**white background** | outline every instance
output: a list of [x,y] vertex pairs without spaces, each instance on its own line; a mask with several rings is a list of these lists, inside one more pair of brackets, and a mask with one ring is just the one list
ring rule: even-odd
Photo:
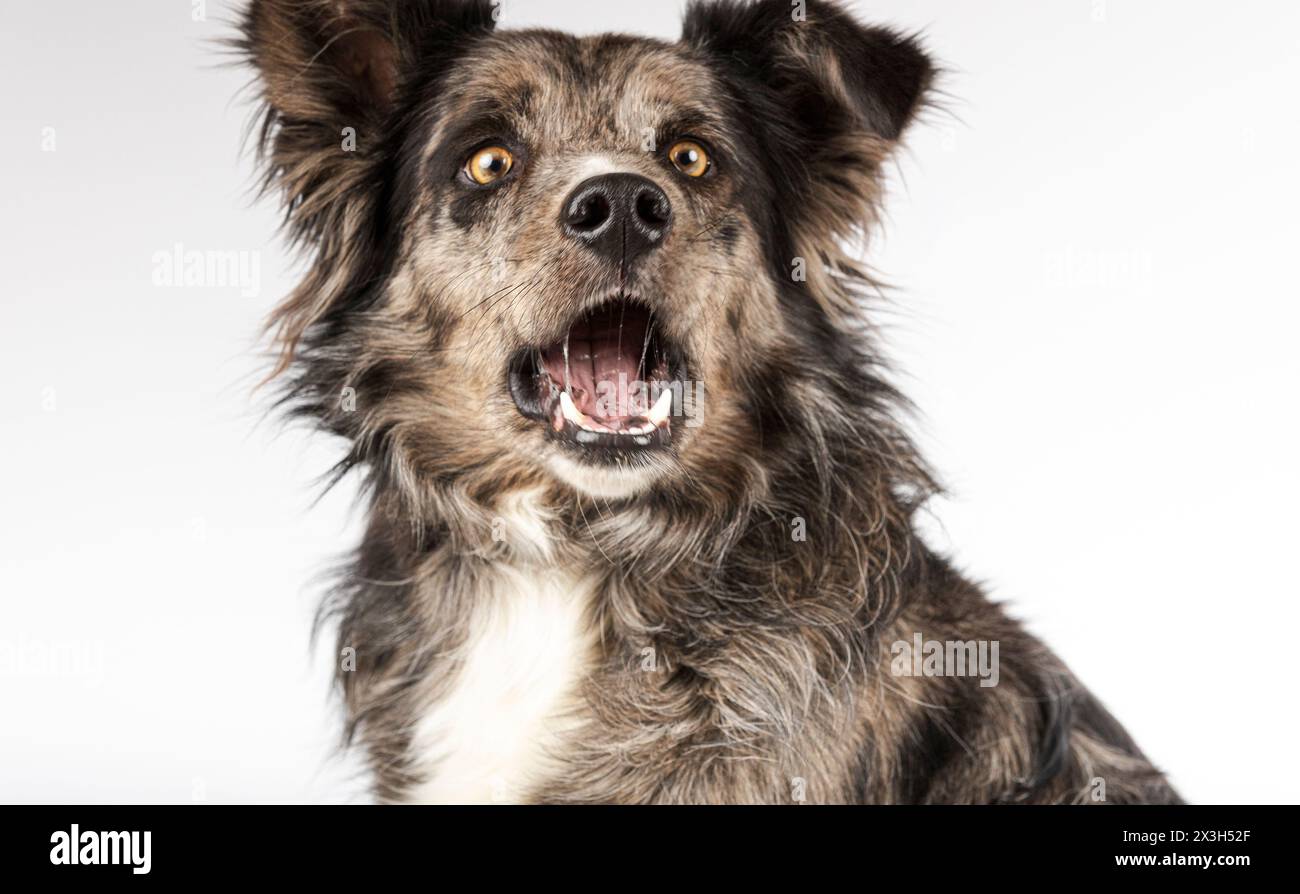
[[[916,129],[893,174],[890,221],[870,260],[896,288],[886,321],[902,385],[923,411],[917,432],[952,493],[934,506],[930,535],[1069,662],[1193,802],[1298,801],[1292,642],[1300,617],[1292,561],[1297,501],[1297,291],[1300,16],[1294,3],[1166,0],[876,1],[859,8],[869,20],[920,29],[947,70],[944,105]],[[363,798],[354,760],[331,757],[338,720],[328,692],[330,648],[307,651],[319,575],[358,535],[347,485],[311,505],[337,446],[260,417],[258,323],[294,280],[271,202],[252,204],[252,163],[240,146],[249,106],[233,99],[248,73],[224,67],[214,41],[229,34],[230,5],[207,2],[208,21],[191,21],[191,2],[46,2],[0,11],[1,120],[0,459],[0,801],[345,801]],[[676,37],[678,3],[506,0],[503,23]],[[261,290],[155,286],[154,255],[182,243],[186,250],[256,252]]]

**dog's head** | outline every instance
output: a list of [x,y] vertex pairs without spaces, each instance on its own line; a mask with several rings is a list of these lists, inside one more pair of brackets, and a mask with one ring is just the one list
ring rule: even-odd
[[[622,36],[579,38],[553,32],[497,30],[488,0],[255,0],[244,21],[243,47],[259,70],[268,112],[262,134],[270,184],[283,188],[290,229],[315,255],[308,277],[275,314],[284,367],[293,367],[296,397],[355,444],[354,457],[409,485],[454,481],[472,489],[541,481],[603,498],[632,498],[658,488],[713,488],[723,469],[750,477],[791,440],[827,443],[827,429],[880,398],[861,348],[853,294],[862,274],[840,246],[873,219],[882,165],[924,98],[932,67],[914,41],[888,30],[863,27],[827,1],[695,2],[677,44]],[[843,437],[871,437],[848,426]]]

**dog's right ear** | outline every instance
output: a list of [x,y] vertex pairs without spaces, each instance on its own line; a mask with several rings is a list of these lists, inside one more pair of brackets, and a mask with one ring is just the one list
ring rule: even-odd
[[[265,113],[260,134],[260,150],[265,166],[265,187],[282,191],[288,229],[295,241],[318,244],[324,254],[353,251],[361,228],[373,209],[377,152],[407,84],[426,84],[479,37],[491,33],[496,19],[493,0],[253,0],[244,16],[236,48],[258,72]],[[303,332],[329,309],[337,296],[309,281],[275,311],[269,325],[277,330],[282,356],[277,372],[284,370]]]
[[253,0],[244,15],[239,49],[258,72],[268,116],[263,129],[263,149],[269,154],[270,175],[279,178],[290,207],[315,200],[314,191],[331,189],[331,168],[342,174],[351,163],[367,158],[404,83],[418,73],[422,79],[495,25],[492,0]]

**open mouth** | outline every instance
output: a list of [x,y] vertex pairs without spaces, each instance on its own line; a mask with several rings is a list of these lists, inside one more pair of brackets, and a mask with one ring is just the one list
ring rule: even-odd
[[558,342],[526,348],[513,357],[508,370],[509,391],[523,416],[546,423],[549,437],[589,455],[604,453],[615,459],[622,453],[666,448],[672,444],[674,415],[680,415],[686,372],[684,356],[667,341],[650,308],[634,299],[619,297],[579,316]]

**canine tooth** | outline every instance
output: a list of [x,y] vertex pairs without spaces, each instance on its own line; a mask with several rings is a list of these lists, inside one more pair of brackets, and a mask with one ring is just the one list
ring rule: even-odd
[[584,417],[582,413],[578,411],[571,397],[567,391],[562,391],[560,397],[560,405],[564,418],[578,426],[582,427],[584,423]]
[[571,331],[566,333],[563,348],[564,370],[564,387],[566,391],[570,388],[570,355],[569,346]]
[[660,396],[653,407],[647,415],[647,418],[653,427],[657,427],[669,418],[671,412],[673,400],[673,394],[671,389],[665,389]]
[[649,436],[645,435],[635,436],[634,441],[638,446],[646,446],[650,444],[650,440]]

